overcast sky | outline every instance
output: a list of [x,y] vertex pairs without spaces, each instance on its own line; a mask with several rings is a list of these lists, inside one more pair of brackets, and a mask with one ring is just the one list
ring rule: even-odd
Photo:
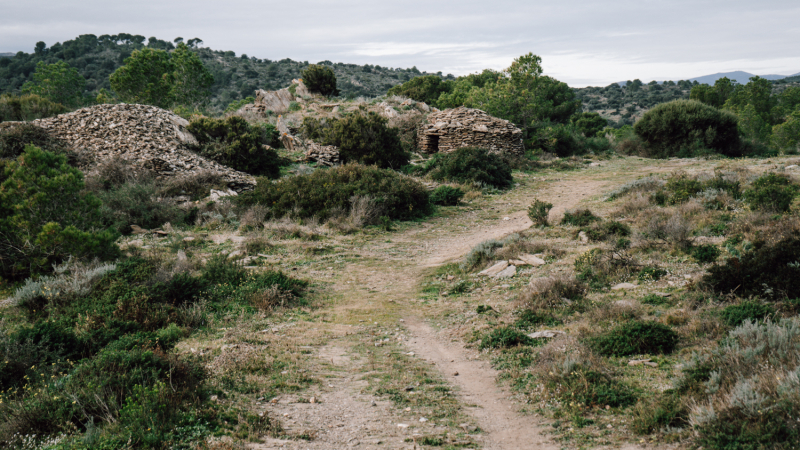
[[671,0],[547,0],[419,1],[343,0],[335,1],[309,0],[260,1],[250,0],[141,0],[137,1],[81,0],[0,0],[0,52],[32,51],[37,40],[49,45],[85,34],[108,34],[129,33],[168,39],[201,37],[207,47],[276,60],[286,58],[314,63],[323,60],[394,67],[416,67],[422,70],[462,75],[488,68],[503,69],[516,57],[529,51],[542,56],[545,73],[576,87],[633,79],[683,79],[720,72],[742,70],[759,74],[796,74],[800,69],[800,0]]

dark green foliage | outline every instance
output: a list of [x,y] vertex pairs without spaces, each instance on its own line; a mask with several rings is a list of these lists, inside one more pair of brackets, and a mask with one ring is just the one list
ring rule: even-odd
[[632,423],[632,429],[638,434],[643,435],[652,433],[668,426],[677,427],[687,423],[689,418],[689,412],[680,396],[673,391],[668,390],[650,401],[637,406]]
[[102,202],[101,212],[104,224],[115,229],[122,234],[129,234],[132,230],[131,225],[137,225],[145,229],[151,229],[158,228],[168,222],[174,225],[183,224],[189,213],[167,200],[159,198],[156,184],[154,180],[141,180],[128,182],[97,192],[97,196]]
[[69,158],[74,158],[74,155],[70,152],[67,144],[59,139],[53,137],[44,129],[35,125],[25,123],[4,129],[0,129],[0,159],[15,159],[24,152],[26,146],[31,145],[39,148],[42,150],[66,156],[69,162]]
[[608,121],[597,113],[591,112],[585,112],[574,115],[570,120],[571,123],[576,130],[587,137],[594,137],[602,130],[608,126]]
[[654,294],[649,294],[642,298],[641,303],[656,306],[667,305],[672,303],[668,298],[660,295]]
[[526,330],[534,328],[539,325],[543,325],[552,326],[561,324],[561,321],[552,316],[552,314],[546,313],[540,311],[524,310],[519,313],[517,321],[515,323],[515,327]]
[[679,337],[671,328],[658,322],[630,321],[611,330],[604,334],[589,339],[588,343],[593,350],[604,356],[627,356],[641,354],[670,354],[678,344]]
[[648,266],[644,267],[638,272],[637,277],[640,281],[656,281],[667,274],[665,270],[655,267]]
[[565,212],[561,222],[562,225],[571,225],[580,227],[584,227],[595,221],[600,221],[601,219],[593,214],[589,209],[578,209],[577,210]]
[[85,258],[112,258],[117,256],[119,250],[115,244],[117,234],[101,225],[100,201],[92,195],[81,192],[84,187],[83,177],[80,171],[67,165],[65,157],[29,145],[16,160],[6,161],[0,160],[0,275],[5,278],[19,279],[49,271],[53,263],[59,263],[70,255]]
[[483,314],[485,313],[494,312],[494,310],[491,306],[485,305],[479,305],[476,309],[477,314]]
[[376,165],[383,168],[399,169],[408,163],[408,155],[403,149],[397,129],[387,127],[387,119],[373,112],[357,113],[342,118],[327,121],[306,117],[303,122],[303,131],[306,136],[325,145],[333,145],[339,148],[340,156],[344,162],[356,162],[367,165]]
[[460,188],[443,185],[438,187],[431,193],[430,200],[433,204],[445,206],[453,206],[458,205],[459,201],[465,194]]
[[584,144],[584,137],[577,135],[575,130],[571,127],[564,124],[546,121],[536,123],[531,128],[528,139],[525,141],[526,148],[552,153],[560,157],[565,157],[582,154],[586,152],[587,148]]
[[754,181],[749,189],[745,190],[743,196],[752,209],[758,209],[777,212],[784,212],[788,211],[794,199],[800,191],[797,185],[794,185],[788,177],[772,173],[767,173]]
[[514,328],[510,327],[503,327],[501,328],[497,328],[484,335],[481,340],[479,347],[481,350],[489,348],[507,348],[522,345],[533,345],[538,342],[525,334]]
[[[705,448],[716,449],[759,450],[777,448],[795,448],[800,439],[800,429],[788,419],[786,414],[779,410],[766,410],[754,418],[744,419],[740,412],[728,409],[719,414],[715,420],[694,428],[698,435],[697,443]],[[787,399],[782,408],[791,411],[790,416],[797,413],[797,406]]]
[[699,263],[711,263],[716,261],[722,252],[715,245],[709,244],[703,244],[701,245],[692,247],[690,251],[693,258]]
[[732,114],[694,100],[678,100],[672,102],[660,104],[649,111],[634,125],[634,132],[644,140],[647,152],[646,156],[662,158],[673,156],[691,156],[708,151],[716,152],[729,156],[737,156],[741,153],[737,117]]
[[647,85],[629,81],[626,85],[620,86],[616,82],[604,87],[590,87],[573,89],[577,99],[582,101],[582,110],[588,112],[600,112],[613,111],[621,116],[618,122],[610,124],[616,127],[629,126],[635,122],[635,114],[640,111],[652,108],[658,104],[680,99],[688,99],[692,84],[688,82]]
[[318,170],[310,174],[283,178],[275,183],[265,180],[259,181],[255,189],[237,198],[244,206],[258,203],[270,207],[273,217],[282,217],[290,213],[302,218],[315,216],[324,221],[338,211],[349,211],[353,196],[371,196],[384,215],[396,220],[406,220],[427,215],[430,210],[429,195],[425,186],[413,179],[389,170],[355,164],[350,164],[325,170]]
[[769,306],[755,301],[745,301],[737,305],[731,305],[722,310],[720,314],[723,321],[728,325],[732,327],[736,327],[742,324],[745,320],[756,321],[762,320],[775,314],[775,310]]
[[725,294],[734,291],[740,296],[761,295],[767,293],[780,298],[795,297],[800,290],[800,237],[795,235],[774,243],[756,242],[753,249],[744,253],[739,257],[731,257],[722,265],[713,265],[703,279],[703,283],[707,285],[717,293]]
[[528,216],[535,225],[547,226],[549,213],[553,206],[551,203],[544,202],[537,199],[536,198],[528,208]]
[[265,126],[251,125],[240,116],[231,116],[225,119],[216,119],[204,117],[195,120],[190,123],[188,130],[196,136],[200,145],[200,151],[201,155],[238,170],[256,175],[266,176],[270,178],[277,178],[279,174],[279,157],[273,149],[266,150],[263,145],[276,145],[278,139],[277,132],[273,126]]
[[335,74],[331,67],[313,64],[307,67],[301,74],[303,82],[310,91],[321,94],[326,97],[337,96],[339,92],[336,85],[337,81]]
[[623,223],[615,221],[601,221],[599,222],[595,222],[588,227],[584,227],[581,231],[584,231],[589,239],[593,241],[601,241],[618,239],[630,236],[631,230],[629,226]]
[[441,77],[433,75],[426,75],[414,78],[400,85],[397,85],[388,90],[387,95],[395,95],[410,98],[419,102],[422,102],[435,107],[441,94],[451,92],[453,88],[453,81],[443,81]]
[[[683,173],[679,173],[672,176],[668,179],[663,191],[658,191],[651,196],[651,201],[659,205],[663,206],[667,204],[681,204],[709,189],[714,189],[726,192],[734,198],[738,199],[742,197],[741,187],[738,181],[730,181],[725,179],[722,175],[718,174],[714,177],[706,180],[700,180]],[[705,207],[715,209],[720,206],[711,204]]]
[[437,153],[425,165],[424,172],[429,174],[433,179],[464,183],[480,183],[500,189],[510,188],[513,180],[510,165],[500,156],[490,152],[486,149],[475,147],[463,147],[449,153]]
[[4,94],[0,96],[0,122],[9,121],[26,121],[49,117],[64,113],[68,110],[64,105],[53,102],[47,99],[34,94],[17,96],[13,95]]

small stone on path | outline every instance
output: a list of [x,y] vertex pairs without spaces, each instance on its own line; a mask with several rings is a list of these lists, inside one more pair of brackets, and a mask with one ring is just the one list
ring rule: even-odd
[[625,290],[634,289],[638,287],[638,286],[632,283],[620,283],[610,288],[613,290]]

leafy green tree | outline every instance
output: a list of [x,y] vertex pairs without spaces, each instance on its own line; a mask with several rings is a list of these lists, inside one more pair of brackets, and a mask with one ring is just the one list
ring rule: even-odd
[[110,258],[117,257],[118,249],[114,243],[117,236],[112,230],[104,228],[100,222],[100,201],[92,195],[84,192],[83,175],[79,170],[68,165],[64,156],[41,150],[29,145],[15,161],[0,161],[0,276],[9,279],[19,279],[47,272],[54,263],[59,263],[71,255],[80,258],[89,257]]
[[439,76],[433,75],[424,75],[426,76],[416,77],[400,85],[395,86],[390,89],[387,94],[407,97],[419,102],[423,102],[429,105],[436,106],[438,100],[442,94],[446,94],[452,91],[454,82],[442,80]]
[[125,65],[117,69],[110,77],[111,87],[123,101],[133,103],[142,103],[167,108],[173,104],[174,67],[169,53],[163,50],[145,48],[140,50],[135,50],[125,61]]
[[171,96],[178,105],[197,106],[206,102],[211,93],[210,89],[214,82],[214,77],[204,65],[196,53],[190,51],[187,45],[183,43],[179,43],[176,49],[171,55],[171,60],[173,68],[172,76],[173,84],[171,91]]
[[774,126],[772,130],[771,142],[776,147],[780,149],[795,150],[800,149],[800,108],[791,114],[784,123]]
[[717,79],[713,87],[704,84],[693,86],[690,92],[690,99],[697,100],[709,105],[719,108],[721,108],[733,92],[735,88],[732,81],[726,77]]
[[225,119],[216,119],[204,117],[192,121],[187,129],[196,136],[201,146],[200,151],[201,155],[238,170],[257,175],[262,175],[277,179],[280,175],[279,168],[280,158],[274,149],[265,149],[263,145],[275,145],[278,138],[278,133],[274,126],[267,124],[262,127],[257,125],[252,125],[239,116],[231,116]]
[[303,82],[311,92],[316,92],[326,97],[335,96],[339,94],[337,87],[337,80],[334,71],[329,67],[321,65],[312,64],[302,71],[301,75]]
[[743,112],[748,105],[752,105],[754,113],[765,123],[772,125],[774,121],[772,117],[773,108],[777,105],[777,97],[772,96],[772,83],[768,80],[756,76],[750,78],[750,81],[744,85],[737,85],[733,90],[731,94],[725,102],[723,107],[737,113]]
[[593,112],[586,112],[572,116],[570,121],[577,131],[583,134],[587,137],[591,137],[596,136],[598,132],[602,131],[608,124],[608,120],[604,118],[597,113]]
[[86,80],[80,75],[76,69],[69,66],[66,62],[62,61],[52,64],[46,64],[41,61],[36,66],[36,70],[33,76],[34,80],[23,85],[23,93],[39,95],[52,101],[70,107],[78,106],[83,100],[82,95],[86,85]]

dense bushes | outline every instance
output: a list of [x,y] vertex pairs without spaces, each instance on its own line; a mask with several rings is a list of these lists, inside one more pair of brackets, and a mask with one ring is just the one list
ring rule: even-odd
[[303,134],[308,138],[326,145],[332,145],[339,148],[340,158],[345,162],[356,162],[367,165],[376,165],[382,168],[389,168],[398,169],[408,163],[408,155],[403,149],[397,129],[387,127],[387,120],[374,112],[365,113],[355,113],[339,119],[322,120],[309,117],[304,118],[302,128]]
[[783,298],[796,296],[800,289],[800,236],[795,235],[776,242],[755,242],[753,249],[744,253],[739,257],[733,257],[727,260],[724,265],[716,265],[711,267],[708,274],[703,278],[703,282],[716,292],[724,294],[734,291],[741,296],[766,294]]
[[323,220],[345,213],[350,209],[352,199],[356,196],[368,196],[372,198],[375,207],[381,209],[381,214],[397,220],[406,220],[426,215],[430,211],[429,195],[425,186],[413,179],[389,170],[355,164],[350,164],[326,170],[318,170],[308,175],[300,175],[281,179],[274,183],[265,180],[259,181],[255,190],[239,196],[239,201],[244,205],[261,204],[269,207],[273,217],[282,217],[289,214],[299,217],[316,217]]
[[641,354],[668,354],[674,350],[678,342],[678,335],[669,327],[657,322],[631,321],[617,327],[602,335],[590,338],[588,343],[599,354],[607,356],[625,356]]
[[797,185],[794,185],[788,177],[779,175],[774,173],[768,173],[753,181],[749,189],[744,192],[744,198],[753,209],[759,209],[777,212],[784,212],[788,211],[794,199],[800,190]]
[[279,177],[279,157],[273,149],[264,149],[264,145],[278,146],[278,134],[274,126],[270,125],[259,126],[250,124],[242,118],[237,116],[231,116],[224,119],[216,119],[204,117],[195,120],[190,123],[188,130],[196,136],[200,145],[200,151],[201,155],[238,170],[252,174],[275,178]]
[[116,234],[102,226],[100,214],[100,201],[92,195],[80,192],[84,188],[83,176],[80,171],[67,165],[65,157],[29,145],[15,161],[0,161],[0,274],[6,278],[18,279],[47,272],[53,263],[58,263],[68,256],[111,258],[117,256],[118,250],[115,244]]
[[475,147],[463,147],[449,153],[437,153],[419,171],[423,173],[428,173],[433,179],[464,183],[479,183],[501,189],[510,187],[513,180],[510,166],[499,154],[491,153],[486,149]]
[[0,122],[9,121],[27,121],[54,116],[66,112],[67,108],[63,105],[49,100],[38,95],[32,94],[17,96],[5,94],[0,97]]
[[320,65],[312,64],[302,71],[301,75],[303,82],[311,92],[315,92],[327,97],[339,95],[339,92],[336,85],[337,81],[334,71],[329,67]]
[[432,106],[436,106],[439,98],[442,94],[450,93],[453,89],[453,82],[442,80],[441,77],[434,75],[424,75],[412,79],[400,85],[396,85],[388,90],[387,95],[395,95],[410,98],[419,102],[423,102]]
[[0,130],[0,159],[13,159],[21,155],[28,144],[50,152],[63,155],[68,158],[74,158],[74,154],[69,151],[67,144],[60,140],[51,136],[47,131],[42,128],[35,125],[26,123],[17,125],[7,129]]
[[431,193],[430,200],[433,204],[445,206],[456,206],[465,194],[462,190],[456,187],[443,185],[438,187]]
[[661,158],[673,156],[692,156],[706,152],[715,152],[730,156],[738,156],[741,150],[736,116],[694,100],[679,100],[658,105],[649,111],[634,125],[635,133],[644,140],[646,156]]

